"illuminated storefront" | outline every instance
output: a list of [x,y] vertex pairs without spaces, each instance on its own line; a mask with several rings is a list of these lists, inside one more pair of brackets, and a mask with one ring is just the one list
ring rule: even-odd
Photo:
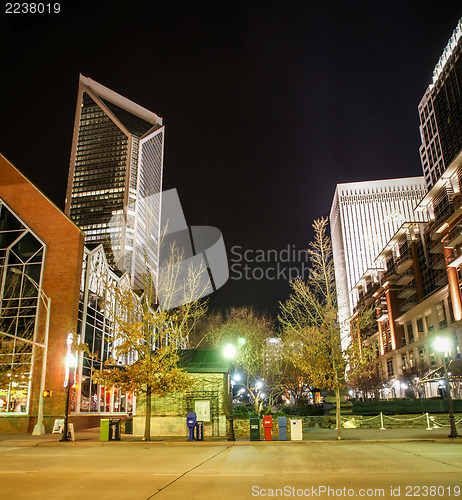
[[133,393],[127,393],[113,387],[105,387],[95,383],[92,379],[92,371],[101,369],[104,362],[110,360],[115,361],[120,367],[133,360],[122,358],[114,359],[113,350],[117,342],[114,338],[114,325],[108,310],[114,300],[111,294],[111,290],[124,280],[129,280],[125,275],[121,278],[110,269],[103,247],[100,245],[91,250],[85,247],[82,274],[77,333],[80,338],[80,342],[87,345],[89,351],[78,353],[79,361],[75,374],[75,382],[71,390],[70,403],[70,412],[76,414],[121,413],[133,413],[135,403]]

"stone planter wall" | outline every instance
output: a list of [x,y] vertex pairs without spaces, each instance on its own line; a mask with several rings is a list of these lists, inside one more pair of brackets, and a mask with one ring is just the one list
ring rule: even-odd
[[[428,422],[431,428],[435,427],[449,427],[449,419],[448,414],[429,414],[429,420],[427,420],[426,414],[417,415],[413,413],[408,415],[383,415],[383,424],[384,428],[427,428]],[[347,415],[342,417],[342,426],[346,428],[373,428],[377,429],[381,428],[381,422],[380,415],[371,416]],[[310,429],[332,429],[336,428],[336,416],[312,416],[298,417],[294,416],[295,419],[302,419],[304,430]],[[234,431],[237,438],[250,439],[250,420],[234,417]],[[273,419],[272,436],[273,440],[277,440],[279,436],[279,430],[277,417]],[[264,440],[264,431],[262,418],[260,421],[260,437]],[[287,418],[287,429],[286,427],[287,438],[290,439],[290,431],[289,418]],[[455,414],[455,421],[462,419],[462,414]]]

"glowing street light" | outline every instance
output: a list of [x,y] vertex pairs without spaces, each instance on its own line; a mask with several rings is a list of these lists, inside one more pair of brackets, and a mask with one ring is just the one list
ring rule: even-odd
[[67,340],[66,368],[64,384],[63,384],[66,389],[66,395],[65,416],[64,423],[63,434],[60,440],[62,442],[69,441],[71,440],[69,436],[68,427],[69,402],[70,388],[73,382],[71,382],[73,372],[77,361],[76,356],[73,355],[71,351],[73,340],[73,334],[69,333]]
[[450,344],[447,338],[442,338],[438,336],[435,340],[433,344],[435,349],[442,354],[444,371],[446,384],[446,391],[448,406],[448,411],[451,431],[448,437],[452,438],[456,438],[460,437],[457,432],[455,424],[454,414],[448,374],[446,362],[446,353],[449,353],[450,348]]
[[234,426],[232,410],[232,398],[231,375],[231,361],[235,358],[237,351],[236,347],[232,344],[227,344],[224,349],[223,353],[226,359],[229,360],[228,365],[228,384],[229,406],[229,422],[228,437],[228,441],[234,441],[236,440],[234,432]]
[[224,349],[224,357],[231,360],[235,358],[236,354],[237,351],[235,346],[232,344],[227,344]]

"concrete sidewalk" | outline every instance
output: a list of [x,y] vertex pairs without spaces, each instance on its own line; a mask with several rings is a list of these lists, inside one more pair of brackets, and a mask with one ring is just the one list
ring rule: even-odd
[[[462,439],[452,439],[448,437],[449,428],[439,428],[431,430],[421,429],[387,429],[383,430],[377,429],[342,429],[342,441],[337,441],[337,429],[306,429],[303,434],[303,441],[251,441],[247,438],[238,438],[233,442],[227,441],[227,437],[205,437],[203,442],[188,442],[186,436],[155,436],[148,442],[142,440],[141,436],[135,436],[128,434],[122,434],[120,441],[99,441],[99,428],[95,428],[75,432],[75,442],[60,442],[61,434],[46,434],[42,436],[35,436],[28,434],[0,434],[0,447],[43,446],[103,446],[140,445],[148,446],[153,445],[173,445],[196,446],[224,445],[228,446],[253,445],[277,446],[298,445],[321,443],[366,443],[389,442],[424,441],[452,442],[462,444]],[[462,429],[458,427],[458,432],[462,437]]]

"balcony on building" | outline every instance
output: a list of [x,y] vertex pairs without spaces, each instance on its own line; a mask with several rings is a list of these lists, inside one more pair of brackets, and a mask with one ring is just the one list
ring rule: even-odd
[[448,257],[447,261],[448,263],[448,267],[452,267],[455,268],[459,267],[462,263],[462,249],[461,247],[457,247],[453,249],[452,254]]
[[417,299],[415,295],[415,294],[410,296],[410,297],[403,301],[399,307],[400,312],[404,312],[408,311],[414,307],[417,303]]
[[456,210],[462,206],[462,198],[461,193],[454,193],[452,197],[452,201],[454,209]]
[[445,240],[444,246],[447,248],[454,248],[461,243],[462,243],[462,224],[458,224],[457,226],[450,231]]
[[380,285],[377,283],[368,282],[366,285],[366,290],[363,296],[363,301],[366,306],[368,306],[374,302],[374,296],[373,298],[374,293],[378,290]]
[[415,283],[410,283],[402,288],[398,293],[398,298],[402,299],[406,299],[410,297],[416,293]]
[[382,275],[382,282],[390,281],[394,281],[398,276],[395,266],[390,267],[392,268],[386,270]]
[[412,252],[408,251],[402,255],[396,260],[395,259],[395,264],[398,275],[401,275],[411,267],[413,262],[411,253]]
[[440,254],[437,254],[434,259],[432,267],[434,268],[432,269],[445,269],[446,267],[446,261],[444,255]]
[[430,249],[430,252],[434,254],[440,254],[444,252],[444,249],[443,244],[439,238],[438,240],[434,241],[433,244]]
[[[441,227],[441,225],[446,223],[447,219],[456,211],[452,203],[447,196],[439,202],[437,206],[434,205],[435,217],[434,223],[434,227],[437,228]],[[436,234],[439,232],[437,230]],[[432,238],[433,240],[433,235]]]
[[400,275],[396,282],[397,285],[401,285],[404,286],[409,284],[414,278],[414,271],[412,267],[411,267],[406,271]]
[[443,271],[439,276],[438,275],[435,282],[435,286],[438,288],[442,287],[448,284],[448,277],[447,272]]
[[386,306],[385,307],[381,307],[377,309],[377,322],[381,322],[387,319],[388,319],[388,310]]

